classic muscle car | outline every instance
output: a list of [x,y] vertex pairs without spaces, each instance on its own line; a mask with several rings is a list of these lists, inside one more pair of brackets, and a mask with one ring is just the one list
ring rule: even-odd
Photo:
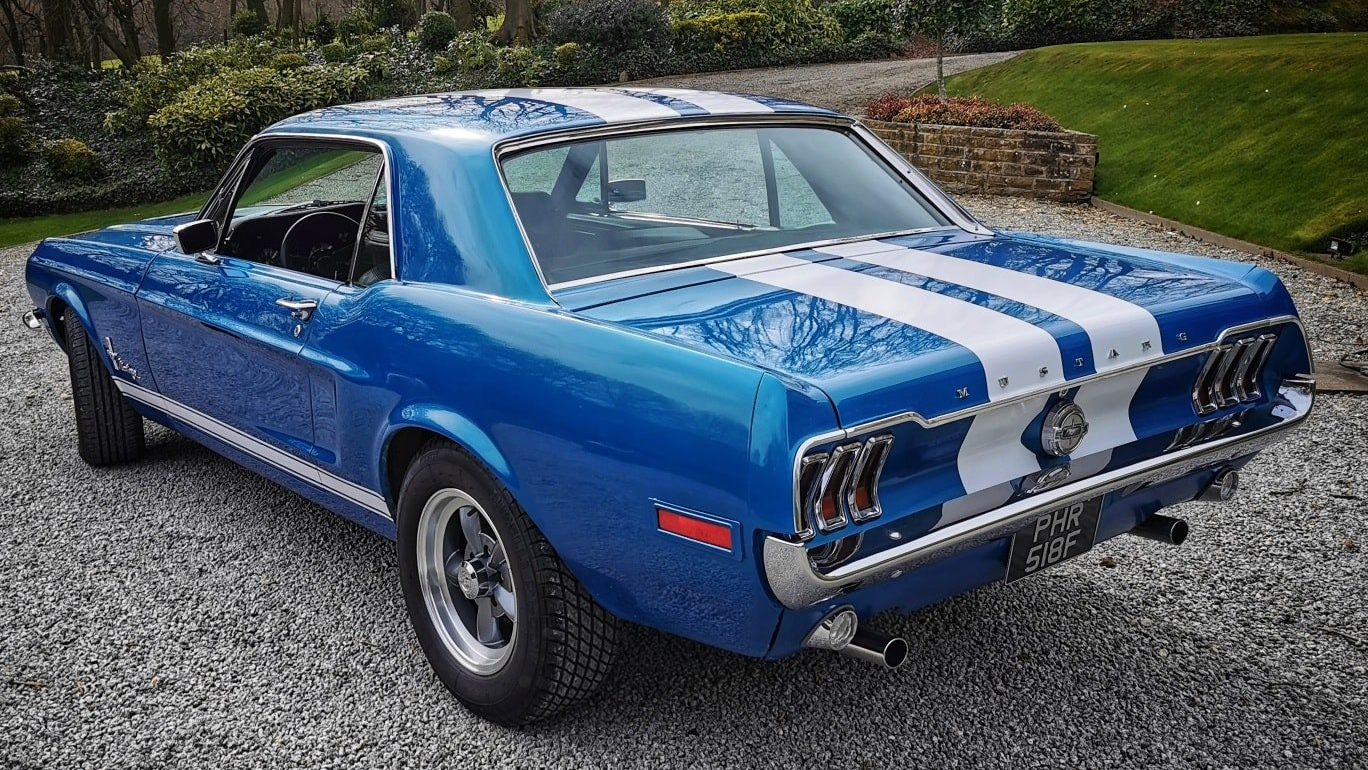
[[636,622],[748,656],[776,658],[814,647],[894,666],[917,651],[868,622],[885,609],[909,612],[982,585],[1027,577],[1125,532],[1179,544],[1188,525],[1158,511],[1194,499],[1227,500],[1236,490],[1237,472],[1254,454],[1306,419],[1313,402],[1308,345],[1289,294],[1270,272],[1245,264],[988,229],[854,119],[790,101],[685,90],[618,88],[451,93],[328,108],[283,121],[250,140],[201,211],[43,241],[28,261],[29,327],[46,327],[69,358],[80,457],[97,465],[135,460],[143,449],[143,419],[159,422],[398,543],[399,578],[418,641],[442,682],[479,715],[517,725],[555,713],[587,696],[610,670],[620,622]]

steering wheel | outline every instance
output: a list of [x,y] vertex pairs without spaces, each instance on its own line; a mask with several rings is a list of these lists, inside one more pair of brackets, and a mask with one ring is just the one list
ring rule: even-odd
[[[349,258],[359,227],[357,220],[335,211],[321,211],[308,214],[298,219],[289,227],[281,243],[280,256],[281,265],[286,268],[319,275],[321,265],[327,261],[336,261],[340,255]],[[336,275],[337,268],[334,264],[331,269],[320,272]]]

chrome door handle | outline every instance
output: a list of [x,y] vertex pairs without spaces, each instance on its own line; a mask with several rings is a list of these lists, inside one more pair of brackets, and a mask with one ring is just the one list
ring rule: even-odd
[[210,252],[202,252],[194,256],[195,260],[201,263],[213,266],[217,266],[222,264],[222,259],[216,255]]
[[291,316],[302,321],[308,321],[312,314],[316,309],[318,304],[316,300],[308,299],[296,299],[287,297],[276,300],[275,304],[291,311]]

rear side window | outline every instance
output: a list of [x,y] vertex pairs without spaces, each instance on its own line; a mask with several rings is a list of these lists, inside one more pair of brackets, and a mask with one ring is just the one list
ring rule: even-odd
[[516,210],[544,276],[552,286],[629,272],[834,239],[876,235],[945,226],[950,222],[880,158],[845,131],[818,127],[730,127],[641,133],[530,150],[504,159],[501,166]]

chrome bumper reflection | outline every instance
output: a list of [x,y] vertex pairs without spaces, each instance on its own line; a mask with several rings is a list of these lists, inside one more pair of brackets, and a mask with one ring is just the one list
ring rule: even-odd
[[763,565],[770,588],[783,605],[797,610],[872,583],[899,577],[906,572],[1013,533],[1037,514],[1134,485],[1161,482],[1254,453],[1276,442],[1287,431],[1296,427],[1309,415],[1314,399],[1314,381],[1307,376],[1284,380],[1272,412],[1281,421],[1253,432],[1177,450],[1145,461],[1079,480],[933,531],[921,537],[843,565],[824,574],[813,568],[804,545],[771,535],[763,543]]

